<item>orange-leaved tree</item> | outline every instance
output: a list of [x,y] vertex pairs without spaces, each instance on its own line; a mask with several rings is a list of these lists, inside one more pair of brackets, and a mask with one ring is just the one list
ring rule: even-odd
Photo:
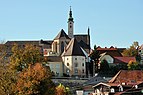
[[69,88],[64,86],[65,85],[59,84],[56,88],[56,95],[71,95],[70,89]]
[[55,93],[55,86],[53,82],[51,80],[51,72],[49,68],[45,66],[44,67],[41,63],[37,63],[33,65],[31,64],[29,64],[28,68],[23,69],[23,71],[19,73],[17,82],[16,84],[15,93],[19,95],[54,95]]
[[127,65],[129,70],[135,70],[139,69],[139,65],[138,62],[134,61],[135,60],[130,60],[128,64]]

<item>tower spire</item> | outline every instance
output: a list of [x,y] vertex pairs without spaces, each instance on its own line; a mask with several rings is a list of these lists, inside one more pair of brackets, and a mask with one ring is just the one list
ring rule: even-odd
[[73,26],[74,28],[74,23],[72,15],[71,5],[70,7],[69,15],[68,22],[68,36],[71,38],[75,37],[74,36],[73,32],[74,30]]
[[69,17],[72,17],[72,14],[71,7],[70,5],[70,10]]
[[89,49],[88,47],[90,53],[90,28],[88,27],[87,33],[88,32],[87,42]]
[[73,21],[72,13],[71,6],[70,7],[69,17],[68,21]]
[[90,30],[88,26],[88,35],[90,35]]

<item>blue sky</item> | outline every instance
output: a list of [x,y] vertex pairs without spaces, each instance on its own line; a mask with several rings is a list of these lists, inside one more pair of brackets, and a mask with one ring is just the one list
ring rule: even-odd
[[63,29],[67,32],[67,22],[69,10],[69,7],[72,6],[73,15],[74,19],[74,34],[85,34],[87,33],[87,29],[89,26],[90,30],[91,38],[91,42],[92,48],[96,43],[97,47],[99,45],[103,47],[108,47],[112,46],[121,47],[129,47],[134,41],[138,41],[140,43],[138,44],[143,44],[143,0],[0,0],[0,40],[6,40],[4,41],[13,40],[38,40],[42,39],[47,40],[52,40],[58,33],[61,29]]

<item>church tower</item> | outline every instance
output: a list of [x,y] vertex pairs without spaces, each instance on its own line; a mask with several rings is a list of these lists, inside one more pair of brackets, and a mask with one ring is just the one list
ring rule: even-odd
[[70,9],[68,21],[68,36],[71,38],[75,37],[74,36],[73,34],[74,30],[73,32],[74,28],[74,23],[72,15],[71,7],[70,5]]

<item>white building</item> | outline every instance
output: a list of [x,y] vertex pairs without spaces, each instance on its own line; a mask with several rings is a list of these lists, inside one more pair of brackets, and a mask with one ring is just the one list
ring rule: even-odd
[[76,39],[74,38],[73,38],[68,45],[62,55],[63,63],[64,61],[64,73],[70,76],[83,77],[87,76],[86,75],[86,56],[83,51],[81,47],[79,45]]

